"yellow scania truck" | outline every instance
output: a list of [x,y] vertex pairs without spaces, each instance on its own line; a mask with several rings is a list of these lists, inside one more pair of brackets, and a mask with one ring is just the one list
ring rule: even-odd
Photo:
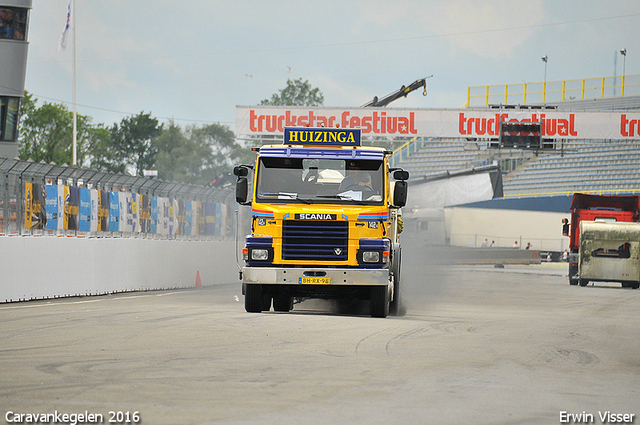
[[[235,166],[234,173],[237,177],[236,200],[243,205],[252,205],[251,234],[247,236],[243,252],[244,264],[240,272],[246,312],[270,311],[272,303],[274,311],[290,311],[296,298],[314,298],[370,301],[370,314],[374,317],[385,317],[398,306],[401,262],[401,248],[399,237],[400,208],[406,204],[408,171],[389,168],[388,157],[392,153],[382,148],[361,146],[361,130],[337,128],[285,128],[283,145],[267,145],[257,148],[256,164]],[[252,192],[249,200],[249,186]]]

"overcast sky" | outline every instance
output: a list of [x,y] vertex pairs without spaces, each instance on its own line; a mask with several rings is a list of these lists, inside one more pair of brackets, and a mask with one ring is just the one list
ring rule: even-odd
[[[381,97],[420,78],[430,76],[426,98],[420,89],[393,103],[391,107],[458,108],[466,102],[467,86],[538,82],[544,80],[543,56],[548,56],[547,81],[622,75],[623,59],[618,50],[627,48],[626,74],[640,74],[640,0],[445,0],[282,1],[142,0],[76,0],[77,80],[78,113],[93,117],[93,122],[111,125],[130,115],[147,112],[163,121],[173,118],[181,126],[219,122],[235,130],[235,105],[255,105],[285,87],[288,78],[307,80],[324,94],[324,106],[353,107],[366,103],[375,95]],[[73,40],[65,51],[58,53],[58,42],[64,26],[68,0],[34,0],[30,20],[26,89],[43,102],[66,103],[72,110]]]

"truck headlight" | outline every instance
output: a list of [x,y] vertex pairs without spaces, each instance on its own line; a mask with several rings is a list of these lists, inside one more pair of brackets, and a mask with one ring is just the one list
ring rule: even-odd
[[263,249],[255,248],[251,250],[251,259],[253,260],[260,261],[264,261],[268,259],[269,255],[269,253],[267,249]]
[[379,263],[380,261],[380,252],[378,251],[363,251],[362,254],[362,258],[363,262],[372,263]]

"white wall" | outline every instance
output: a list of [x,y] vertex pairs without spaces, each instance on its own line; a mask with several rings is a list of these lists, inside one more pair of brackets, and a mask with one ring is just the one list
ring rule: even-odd
[[446,233],[452,246],[480,246],[486,237],[490,243],[493,239],[498,247],[511,247],[516,240],[521,247],[525,247],[528,242],[532,244],[532,249],[546,251],[562,251],[569,248],[569,238],[562,236],[562,219],[571,217],[569,213],[562,213],[531,211],[492,209],[455,207],[445,209],[445,219]]
[[203,286],[227,283],[240,283],[236,265],[234,241],[191,241],[120,238],[14,237],[0,237],[0,302],[49,298],[78,295],[101,294],[125,291],[194,287],[198,270]]

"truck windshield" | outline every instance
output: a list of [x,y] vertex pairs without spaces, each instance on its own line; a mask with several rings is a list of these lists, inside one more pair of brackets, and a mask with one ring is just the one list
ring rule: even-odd
[[384,198],[384,184],[383,161],[375,160],[292,158],[262,157],[259,163],[257,189],[257,199],[263,202],[271,202],[278,200],[285,202],[362,204],[381,205]]

